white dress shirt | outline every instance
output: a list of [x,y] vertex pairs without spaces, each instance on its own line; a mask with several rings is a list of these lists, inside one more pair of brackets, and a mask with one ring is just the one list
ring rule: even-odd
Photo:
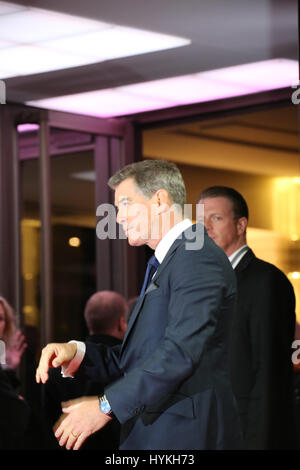
[[247,252],[249,249],[249,247],[245,244],[229,256],[228,258],[231,264],[233,269],[235,269],[243,257]]
[[155,255],[160,264],[162,263],[168,251],[176,239],[188,228],[193,225],[192,221],[187,218],[181,221],[172,227],[160,241],[157,246],[155,250]]

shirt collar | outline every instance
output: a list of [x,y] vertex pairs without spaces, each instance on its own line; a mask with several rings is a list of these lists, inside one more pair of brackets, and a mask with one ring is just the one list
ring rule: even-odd
[[246,253],[248,251],[249,247],[245,244],[233,253],[228,257],[229,260],[234,270],[242,258]]
[[155,255],[160,264],[162,263],[168,251],[172,245],[175,240],[188,228],[193,225],[192,221],[187,218],[174,225],[160,241],[157,246],[155,250]]

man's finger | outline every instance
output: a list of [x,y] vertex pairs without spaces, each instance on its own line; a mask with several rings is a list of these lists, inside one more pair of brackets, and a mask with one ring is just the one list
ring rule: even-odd
[[64,430],[60,437],[59,436],[58,441],[60,446],[64,446],[67,442],[69,437],[70,432],[69,432],[66,430]]
[[52,428],[54,433],[56,433],[57,429],[59,428],[61,424],[67,416],[66,414],[62,414],[60,417],[53,426],[53,428]]
[[41,380],[43,384],[44,383],[48,380],[48,371],[50,366],[50,362],[54,354],[55,349],[54,345],[48,345],[44,348],[43,348],[39,364],[37,370],[36,377],[38,384]]
[[69,416],[65,414],[64,413],[54,425],[53,428],[54,434],[57,439],[63,434],[64,430],[66,427],[66,423],[63,421]]
[[81,398],[71,400],[66,402],[62,402],[61,404],[62,410],[64,413],[68,413],[79,406],[84,400],[85,397],[79,397]]
[[74,444],[75,444],[77,439],[77,435],[75,435],[71,432],[68,436],[68,437],[65,447],[69,450],[73,448]]
[[79,450],[79,449],[85,441],[89,435],[85,434],[87,433],[83,433],[81,434],[80,434],[75,442],[73,449],[75,450]]

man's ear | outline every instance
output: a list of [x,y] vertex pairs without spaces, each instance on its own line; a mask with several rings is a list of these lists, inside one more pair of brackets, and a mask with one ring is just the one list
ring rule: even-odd
[[125,335],[125,333],[127,329],[127,323],[125,315],[122,315],[119,320],[119,328],[122,334]]
[[237,223],[237,227],[238,235],[242,235],[246,233],[247,226],[248,222],[248,219],[246,217],[242,217],[238,219]]
[[158,212],[161,213],[162,213],[169,209],[170,203],[168,192],[164,189],[161,189],[157,191],[155,195],[155,201],[158,207]]

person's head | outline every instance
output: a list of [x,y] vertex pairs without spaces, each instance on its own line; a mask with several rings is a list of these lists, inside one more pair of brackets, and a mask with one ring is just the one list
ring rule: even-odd
[[127,310],[126,317],[127,323],[128,323],[131,316],[138,300],[138,296],[132,298],[130,298],[127,303]]
[[95,293],[89,298],[86,304],[84,314],[85,320],[90,334],[100,334],[113,336],[120,339],[124,338],[127,326],[126,320],[127,304],[125,298],[117,292],[106,290]]
[[4,297],[0,296],[0,340],[4,341],[7,345],[11,341],[16,329],[15,318],[15,314],[13,309]]
[[225,252],[229,256],[246,243],[246,232],[248,220],[248,209],[246,201],[241,194],[232,188],[221,186],[214,186],[206,189],[201,193],[198,202],[204,204],[204,223],[207,230],[208,234]]
[[147,244],[153,249],[155,248],[162,237],[174,224],[181,220],[185,202],[186,202],[186,194],[185,185],[181,174],[175,164],[161,160],[146,160],[128,165],[119,171],[109,179],[108,184],[111,188],[115,190],[115,204],[118,209],[117,222],[122,225],[130,245],[136,246]]

